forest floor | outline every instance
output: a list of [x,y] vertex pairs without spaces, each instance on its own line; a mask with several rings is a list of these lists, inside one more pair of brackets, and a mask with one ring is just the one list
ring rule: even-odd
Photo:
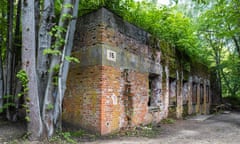
[[0,121],[0,143],[27,143],[31,144],[54,143],[67,143],[74,142],[72,143],[93,144],[240,144],[240,112],[233,112],[233,111],[229,113],[221,113],[209,116],[196,116],[190,117],[184,120],[174,120],[170,119],[157,125],[143,126],[127,132],[123,132],[116,134],[102,137],[100,136],[90,134],[83,131],[68,132],[64,132],[55,137],[51,139],[51,142],[47,141],[43,142],[30,142],[23,138],[25,132],[26,126],[20,123],[11,123],[4,121]]

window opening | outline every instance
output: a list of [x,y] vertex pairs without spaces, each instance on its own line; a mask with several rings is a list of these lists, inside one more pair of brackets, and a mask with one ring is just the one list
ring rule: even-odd
[[209,94],[210,94],[209,90],[209,86],[207,84],[206,89],[206,103],[209,103]]
[[200,104],[203,104],[204,102],[204,88],[203,84],[200,84]]
[[176,83],[176,79],[172,78],[169,78],[169,85],[170,83],[169,92],[169,105],[171,106],[175,106],[177,101],[176,90],[177,86]]
[[192,104],[196,104],[197,102],[197,84],[195,83],[193,83],[192,88]]
[[149,79],[148,77],[149,82],[149,86],[148,93],[149,93],[148,106],[159,106],[161,102],[160,100],[161,90],[161,80],[159,75],[155,74],[149,74]]
[[188,102],[188,82],[187,81],[183,81],[183,89],[182,93],[183,97],[183,104],[187,104]]

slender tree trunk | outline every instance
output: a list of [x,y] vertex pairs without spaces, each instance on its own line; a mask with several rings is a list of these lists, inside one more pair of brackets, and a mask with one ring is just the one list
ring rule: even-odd
[[16,75],[21,68],[21,35],[20,31],[21,21],[21,1],[18,1],[17,7],[16,22],[15,32],[14,41],[14,60],[15,58],[14,65],[14,89],[12,90],[16,90],[14,92],[15,100],[14,98],[15,108],[15,112],[12,119],[14,121],[18,120],[17,119],[18,112],[19,106],[19,99],[18,95],[21,91],[22,86],[20,80],[16,78]]
[[[52,135],[54,131],[54,125],[53,127],[54,121],[53,123],[54,117],[54,113],[53,109],[48,109],[51,107],[55,105],[54,102],[56,98],[58,90],[57,89],[53,84],[54,78],[58,76],[58,72],[54,71],[55,68],[60,64],[61,58],[59,55],[53,55],[52,58],[50,66],[50,71],[48,75],[48,80],[46,89],[45,94],[43,106],[42,115],[43,121],[46,129],[48,133],[48,136],[52,136]],[[71,14],[72,8],[71,8],[66,5],[72,4],[72,0],[64,0],[61,14],[58,26],[62,29],[67,29],[67,28],[69,24],[69,19],[65,16]],[[56,43],[61,42],[66,36],[66,31],[61,31],[60,28],[57,32],[57,35],[61,36],[56,38]],[[62,49],[63,45],[59,46],[57,44],[55,48],[54,46],[54,50],[58,50],[62,51]]]
[[73,13],[73,18],[69,25],[67,34],[65,40],[65,44],[64,48],[61,62],[60,67],[59,75],[58,80],[58,94],[56,100],[56,102],[54,108],[54,122],[57,128],[61,129],[62,123],[61,124],[62,118],[62,103],[66,88],[66,82],[68,74],[69,68],[69,61],[65,60],[65,56],[70,56],[71,54],[72,49],[73,45],[74,35],[76,27],[76,23],[78,14],[79,0],[75,0],[74,4]]
[[238,52],[238,56],[240,59],[240,50],[239,39],[238,41],[236,36],[234,36],[232,37],[236,48],[237,54]]
[[[218,67],[216,70],[216,72],[217,76],[216,74],[217,80],[217,87],[219,91],[219,94],[218,92],[219,95],[219,99],[221,104],[222,102],[222,84],[221,75],[221,71]],[[215,58],[216,62],[216,66],[219,67],[220,65],[220,55],[218,53],[220,52],[216,52]]]
[[[5,93],[5,89],[6,90],[4,86],[5,86],[5,81],[6,83],[5,77],[6,79],[4,72],[4,67],[3,62],[4,58],[2,56],[3,51],[4,53],[3,49],[3,45],[4,39],[3,40],[4,34],[4,29],[2,26],[0,29],[0,47],[1,45],[0,50],[0,109],[4,110],[2,108],[4,100],[3,97]],[[1,17],[5,18],[3,17],[5,17],[5,12],[4,12],[5,10],[2,5],[1,7]]]
[[[240,58],[240,46],[239,41],[240,39],[237,39],[240,38],[235,35],[234,36],[233,34],[232,39],[235,45],[235,48],[239,58]],[[227,25],[229,31],[232,31],[230,24]],[[239,18],[239,20],[240,20],[240,19]],[[240,27],[240,24],[239,25]]]
[[[0,45],[0,112],[2,110],[3,102],[3,96],[4,90],[3,87],[4,89],[3,84],[4,84],[3,77],[3,70],[2,55],[2,46]],[[2,39],[0,36],[0,44],[2,43]]]
[[[13,73],[12,69],[13,71],[13,12],[14,14],[13,10],[14,2],[13,0],[9,0],[8,3],[8,27],[7,44],[7,52],[6,57],[7,55],[7,60],[6,65],[7,63],[6,78],[6,93],[5,95],[7,96],[6,101],[7,104],[11,102],[11,97],[13,96],[12,89],[13,84],[12,79]],[[7,107],[6,112],[6,117],[9,121],[11,119],[10,108],[11,107]]]
[[40,24],[40,27],[38,35],[38,41],[37,60],[37,72],[39,80],[39,87],[40,105],[42,110],[43,100],[47,83],[47,79],[49,66],[49,60],[48,56],[43,54],[44,49],[50,48],[51,46],[51,37],[49,33],[50,30],[52,25],[53,25],[52,20],[52,19],[54,16],[54,4],[53,0],[45,0],[44,2],[44,6]]
[[30,100],[27,103],[28,108],[30,113],[26,113],[30,121],[28,123],[28,132],[30,132],[30,139],[32,140],[39,139],[42,133],[42,119],[41,121],[39,102],[37,77],[36,70],[36,55],[35,24],[35,10],[34,1],[30,0],[26,0],[22,1],[22,54],[22,62],[23,70],[25,70],[29,80],[28,85],[29,90],[25,98]]
[[[221,103],[222,101],[222,84],[221,75],[221,71],[218,67],[220,66],[221,62],[221,51],[218,47],[217,49],[217,46],[213,44],[212,36],[210,32],[209,34],[210,38],[208,39],[211,47],[212,47],[214,55],[214,57],[217,69],[216,67],[216,82],[217,90],[216,90],[219,100],[217,100],[217,103]],[[220,43],[219,41],[218,43]]]

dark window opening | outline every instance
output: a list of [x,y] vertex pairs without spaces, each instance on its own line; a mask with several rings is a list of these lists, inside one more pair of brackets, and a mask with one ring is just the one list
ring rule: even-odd
[[148,101],[148,106],[152,105],[151,104],[151,98],[152,90],[151,92],[152,86],[151,87],[152,80],[149,75],[149,85],[148,92],[149,96]]
[[192,88],[192,104],[196,104],[197,102],[197,84],[195,83],[193,83]]
[[206,86],[206,103],[209,103],[209,94],[210,96],[209,86]]
[[204,102],[204,89],[203,84],[200,84],[200,104],[203,104]]
[[183,81],[183,91],[182,89],[183,103],[184,105],[188,103],[188,82],[187,81]]
[[177,95],[176,97],[177,93],[176,91],[177,89],[177,85],[176,81],[177,83],[176,79],[169,77],[169,105],[172,106],[176,106],[177,100]]
[[149,92],[148,106],[157,106],[158,103],[160,103],[160,95],[161,91],[160,86],[161,80],[159,79],[159,75],[155,74],[151,74],[153,73],[149,74],[149,83],[148,94]]

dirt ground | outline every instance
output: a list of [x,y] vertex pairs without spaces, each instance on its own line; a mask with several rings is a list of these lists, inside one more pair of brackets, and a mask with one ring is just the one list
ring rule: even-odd
[[20,122],[14,123],[16,122],[10,122],[2,120],[2,118],[0,118],[0,144],[1,144],[7,141],[12,141],[16,139],[21,138],[24,134],[26,130],[26,125],[22,123],[24,122]]
[[215,115],[206,120],[202,121],[194,120],[179,120],[172,124],[165,124],[160,127],[161,130],[159,134],[156,138],[133,137],[121,137],[117,139],[111,140],[98,140],[94,142],[87,142],[84,144],[240,144],[240,112],[232,112],[228,114],[221,114]]
[[[183,120],[178,120],[173,124],[161,124],[154,128],[154,136],[146,136],[140,135],[128,136],[130,135],[120,136],[118,135],[106,137],[95,137],[94,140],[77,138],[73,138],[77,143],[88,144],[240,144],[240,112],[229,112],[231,113],[214,115],[206,120],[189,120],[191,119]],[[3,143],[7,141],[11,144],[14,140],[14,143],[18,143],[18,139],[23,136],[26,128],[19,123],[9,123],[0,121],[0,143]],[[38,141],[33,143],[39,143]],[[62,143],[68,143],[67,141]],[[60,141],[56,143],[61,143]]]

